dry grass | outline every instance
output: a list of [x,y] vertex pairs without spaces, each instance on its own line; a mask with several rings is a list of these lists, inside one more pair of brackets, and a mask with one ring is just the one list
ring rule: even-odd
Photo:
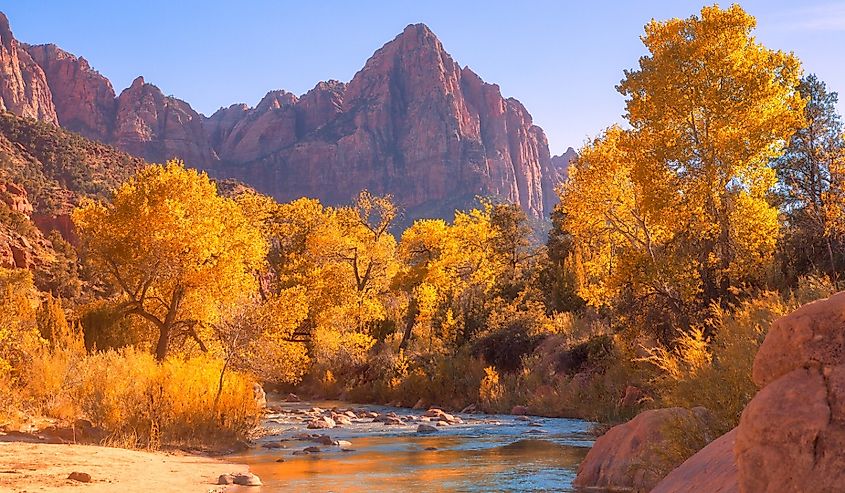
[[226,447],[243,440],[258,423],[261,412],[253,396],[253,380],[239,373],[227,372],[220,399],[215,410],[214,405],[222,362],[213,358],[169,359],[159,364],[150,354],[129,348],[84,355],[65,350],[47,351],[34,358],[15,390],[21,407],[29,413],[47,416],[70,422],[85,418],[106,435],[105,444],[130,448],[140,447],[153,449],[164,446]]

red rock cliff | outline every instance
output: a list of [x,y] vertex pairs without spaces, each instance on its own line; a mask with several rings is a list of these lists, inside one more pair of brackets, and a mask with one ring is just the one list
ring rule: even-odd
[[282,201],[310,195],[330,204],[347,203],[363,188],[376,193],[392,193],[409,219],[425,216],[449,217],[454,210],[471,204],[476,196],[491,196],[518,204],[535,218],[547,215],[557,200],[554,189],[565,174],[550,156],[545,135],[518,100],[503,97],[497,85],[486,83],[468,67],[460,68],[425,24],[409,25],[401,34],[378,50],[348,84],[334,81],[322,82],[300,97],[284,91],[270,91],[255,108],[234,104],[205,119],[182,100],[169,97],[140,77],[115,98],[111,84],[84,61],[49,44],[20,48],[5,23],[0,21],[1,102],[13,112],[52,121],[153,162],[177,157],[220,178],[236,178]]
[[58,119],[58,123],[63,127],[88,137],[102,141],[110,140],[116,112],[116,103],[115,92],[109,80],[90,67],[89,63],[83,58],[78,58],[52,44],[32,46],[24,45],[30,56],[44,71]]
[[14,37],[10,28],[9,23],[5,15],[0,12],[0,110],[7,110],[19,115],[58,124],[56,113],[44,72],[41,68]]
[[217,159],[209,144],[201,116],[197,113],[184,101],[171,97],[166,97],[156,86],[146,83],[141,76],[133,81],[132,85],[121,93],[117,100],[117,110],[112,139],[112,143],[124,151],[153,162],[161,162],[174,157],[183,159],[186,163],[198,167],[206,166]]
[[477,195],[492,195],[521,205],[529,213],[538,217],[548,213],[556,200],[553,191],[558,175],[554,173],[545,135],[518,100],[503,98],[497,85],[488,84],[468,68],[461,68],[443,48],[442,44],[424,24],[408,26],[400,35],[377,51],[347,85],[336,82],[321,83],[298,100],[287,93],[283,99],[270,92],[255,109],[229,108],[218,112],[206,122],[211,127],[212,142],[222,162],[211,169],[215,175],[238,178],[283,201],[305,196],[315,196],[328,203],[347,202],[361,189],[393,194],[411,216],[434,215],[447,216],[457,207],[467,206]]

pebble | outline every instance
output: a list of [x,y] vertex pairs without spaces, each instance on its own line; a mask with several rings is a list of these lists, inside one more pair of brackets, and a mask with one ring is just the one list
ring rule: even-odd
[[67,478],[67,479],[72,480],[79,482],[87,483],[91,482],[91,478],[90,474],[82,472],[71,472]]

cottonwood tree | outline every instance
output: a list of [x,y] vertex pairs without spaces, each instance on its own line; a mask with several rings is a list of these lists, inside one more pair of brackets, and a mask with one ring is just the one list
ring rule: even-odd
[[258,287],[254,274],[265,258],[267,245],[258,228],[251,224],[236,202],[218,195],[215,185],[206,174],[185,168],[180,162],[172,161],[164,165],[150,165],[115,190],[111,202],[87,202],[74,212],[73,218],[80,235],[88,261],[98,270],[105,273],[108,281],[120,294],[119,307],[123,314],[140,317],[151,323],[158,332],[155,353],[158,360],[166,359],[173,340],[193,339],[201,348],[207,347],[202,333],[210,333],[210,324],[219,318],[221,306],[240,300]]
[[280,204],[252,196],[241,200],[258,220],[269,241],[268,267],[273,293],[293,288],[304,289],[307,314],[293,334],[293,338],[306,343],[317,366],[330,366],[326,360],[337,360],[338,366],[354,367],[362,362],[375,340],[372,335],[388,317],[384,299],[389,296],[391,280],[398,268],[395,239],[389,230],[399,214],[391,196],[377,196],[363,190],[351,205],[342,207],[325,207],[314,199],[301,199],[288,203]]
[[440,351],[452,349],[468,340],[485,324],[488,299],[494,296],[498,283],[509,284],[513,279],[512,274],[529,256],[519,233],[523,230],[518,220],[514,219],[509,208],[501,209],[498,224],[494,224],[494,205],[487,203],[482,207],[468,211],[457,211],[453,223],[448,224],[441,220],[418,220],[403,233],[399,247],[399,256],[405,267],[399,278],[403,289],[410,294],[410,306],[401,344],[404,349],[414,339],[420,340],[427,349]]
[[308,368],[310,362],[305,344],[296,338],[296,330],[307,316],[308,307],[304,288],[297,287],[285,289],[264,299],[254,296],[232,306],[222,308],[223,316],[213,326],[216,342],[224,362],[220,373],[217,392],[213,408],[217,408],[227,370],[232,369],[250,373],[266,382],[298,385]]
[[584,281],[579,294],[596,307],[632,303],[641,307],[656,306],[662,319],[668,312],[685,326],[695,309],[728,300],[741,285],[759,283],[771,261],[779,233],[777,210],[768,199],[776,178],[769,161],[781,155],[788,139],[803,123],[804,101],[796,89],[801,68],[794,55],[767,49],[750,36],[756,20],[736,5],[724,10],[715,6],[702,8],[700,16],[648,23],[643,40],[649,54],[641,58],[638,70],[627,71],[618,89],[626,98],[626,116],[631,129],[612,128],[581,151],[561,196],[565,230],[572,234],[577,249],[583,254]]

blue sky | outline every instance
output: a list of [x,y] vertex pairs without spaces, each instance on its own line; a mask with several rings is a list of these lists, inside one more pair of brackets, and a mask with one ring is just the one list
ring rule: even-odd
[[[72,53],[86,57],[91,65],[110,79],[119,93],[139,74],[168,94],[187,100],[196,110],[207,114],[235,102],[257,103],[269,89],[285,89],[301,95],[322,79],[349,80],[373,52],[411,23],[424,22],[435,32],[458,63],[469,66],[487,81],[500,84],[503,94],[521,100],[548,135],[553,154],[572,146],[577,148],[608,125],[621,120],[624,99],[614,90],[625,68],[634,68],[644,49],[639,39],[644,24],[653,18],[688,17],[706,3],[682,0],[578,1],[370,1],[178,1],[148,0],[141,2],[78,0],[0,0],[0,9],[8,15],[15,37],[29,43],[53,42]],[[758,18],[757,39],[772,48],[794,51],[804,63],[805,70],[818,74],[832,90],[845,91],[845,1],[753,0],[738,3]]]

